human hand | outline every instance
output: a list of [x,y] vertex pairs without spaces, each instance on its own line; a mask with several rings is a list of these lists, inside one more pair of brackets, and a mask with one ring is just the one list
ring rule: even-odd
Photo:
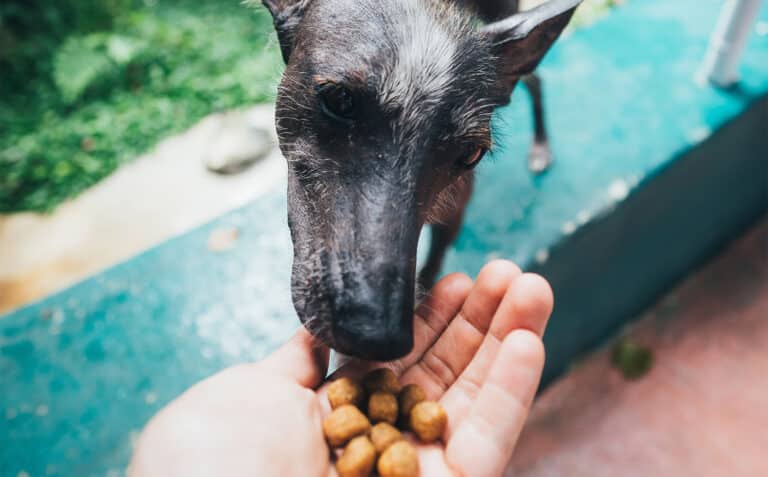
[[[448,427],[441,444],[417,445],[422,477],[463,476],[474,477],[499,476],[510,459],[539,382],[544,359],[541,337],[552,308],[552,293],[547,283],[538,276],[523,273],[508,261],[495,261],[485,266],[474,284],[467,276],[453,274],[440,281],[416,311],[414,323],[415,348],[408,356],[390,363],[349,362],[333,375],[358,377],[373,368],[385,366],[394,370],[403,384],[419,383],[430,399],[440,401],[448,415]],[[153,418],[139,440],[129,472],[130,476],[223,475],[327,477],[336,475],[322,433],[321,420],[330,411],[324,385],[329,350],[317,344],[303,328],[288,343],[261,362],[233,367],[195,385]]]

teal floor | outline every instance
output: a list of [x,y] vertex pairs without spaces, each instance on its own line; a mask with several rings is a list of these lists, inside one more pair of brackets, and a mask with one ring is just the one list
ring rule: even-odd
[[[286,226],[284,188],[278,185],[267,197],[166,243],[63,292],[0,319],[0,475],[121,476],[131,453],[131,443],[149,416],[193,382],[230,364],[259,358],[279,344],[298,325],[289,298],[290,242]],[[478,185],[461,236],[449,254],[445,269],[473,274],[490,258],[506,257],[528,266],[548,260],[550,249],[584,224],[610,211],[637,187],[768,93],[768,36],[753,35],[742,67],[743,81],[738,91],[722,92],[693,81],[721,3],[714,0],[633,0],[593,26],[563,39],[542,65],[556,164],[547,175],[532,178],[525,169],[525,155],[531,135],[529,103],[522,92],[493,119],[498,149],[478,170]],[[206,241],[212,229],[237,226],[241,234],[235,249],[221,253],[209,252]],[[768,4],[761,12],[761,25],[768,23]]]

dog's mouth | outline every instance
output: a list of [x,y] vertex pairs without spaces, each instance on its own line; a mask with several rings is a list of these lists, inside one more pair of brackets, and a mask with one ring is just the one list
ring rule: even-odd
[[[335,258],[326,255],[319,272],[308,274],[294,268],[293,291],[294,306],[303,325],[318,341],[343,354],[366,360],[385,361],[397,359],[409,353],[413,347],[414,269],[410,259],[402,260],[400,266],[394,266],[382,261],[351,264],[347,263],[343,270],[333,264]],[[322,277],[315,280],[303,280],[300,284],[297,276],[302,277]]]
[[[407,300],[398,310],[362,305],[352,305],[341,308],[331,314],[325,314],[300,312],[299,316],[303,325],[317,341],[342,354],[365,360],[380,361],[389,361],[403,357],[411,351],[413,346],[413,303]],[[330,308],[318,303],[318,308]],[[310,303],[308,310],[314,309]]]
[[344,328],[344,325],[335,325],[326,321],[319,325],[317,323],[321,320],[313,319],[303,323],[305,327],[312,335],[317,342],[344,355],[368,361],[389,361],[401,358],[409,353],[413,347],[413,336],[412,329],[399,329],[393,333],[385,332],[372,332],[368,331],[361,333],[354,327]]

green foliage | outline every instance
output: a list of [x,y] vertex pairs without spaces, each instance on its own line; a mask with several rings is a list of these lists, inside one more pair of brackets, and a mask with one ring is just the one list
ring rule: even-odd
[[56,52],[53,59],[53,79],[64,101],[70,103],[79,98],[84,91],[98,80],[107,76],[115,68],[106,50],[106,43],[102,34],[93,34],[91,35],[70,37]]
[[0,93],[24,87],[31,78],[49,74],[50,53],[72,33],[85,33],[110,30],[113,26],[115,18],[136,7],[139,0],[4,0],[0,4],[0,76]]
[[106,52],[110,59],[119,65],[127,65],[137,57],[147,46],[147,44],[138,39],[116,34],[111,34],[106,39]]
[[271,35],[271,20],[264,11],[244,8],[235,1],[169,1],[122,12],[111,21],[111,30],[98,32],[71,30],[62,41],[51,41],[45,55],[39,55],[36,68],[12,88],[0,86],[0,212],[52,210],[58,203],[77,194],[107,176],[121,164],[148,150],[162,137],[181,131],[211,112],[272,100],[282,64],[278,48]]
[[141,39],[118,34],[93,33],[88,35],[72,36],[55,52],[53,59],[53,79],[63,101],[69,104],[75,101],[87,90],[97,84],[112,80],[119,80],[119,76],[126,74],[124,69],[148,53],[149,44]]

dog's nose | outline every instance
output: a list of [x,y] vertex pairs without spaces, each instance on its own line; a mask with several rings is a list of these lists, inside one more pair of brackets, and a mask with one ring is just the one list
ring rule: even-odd
[[390,263],[368,263],[366,268],[347,272],[343,278],[334,283],[344,283],[345,287],[333,289],[332,300],[331,332],[334,348],[339,352],[362,359],[380,361],[388,361],[402,357],[411,351],[413,344],[413,327],[414,293],[413,280],[409,278],[413,272],[404,266],[397,266]]
[[400,358],[409,353],[413,346],[413,333],[410,321],[405,325],[399,316],[392,320],[382,320],[364,307],[353,310],[347,311],[343,317],[337,319],[333,327],[333,332],[336,350],[342,353],[366,360],[379,361],[388,361]]

